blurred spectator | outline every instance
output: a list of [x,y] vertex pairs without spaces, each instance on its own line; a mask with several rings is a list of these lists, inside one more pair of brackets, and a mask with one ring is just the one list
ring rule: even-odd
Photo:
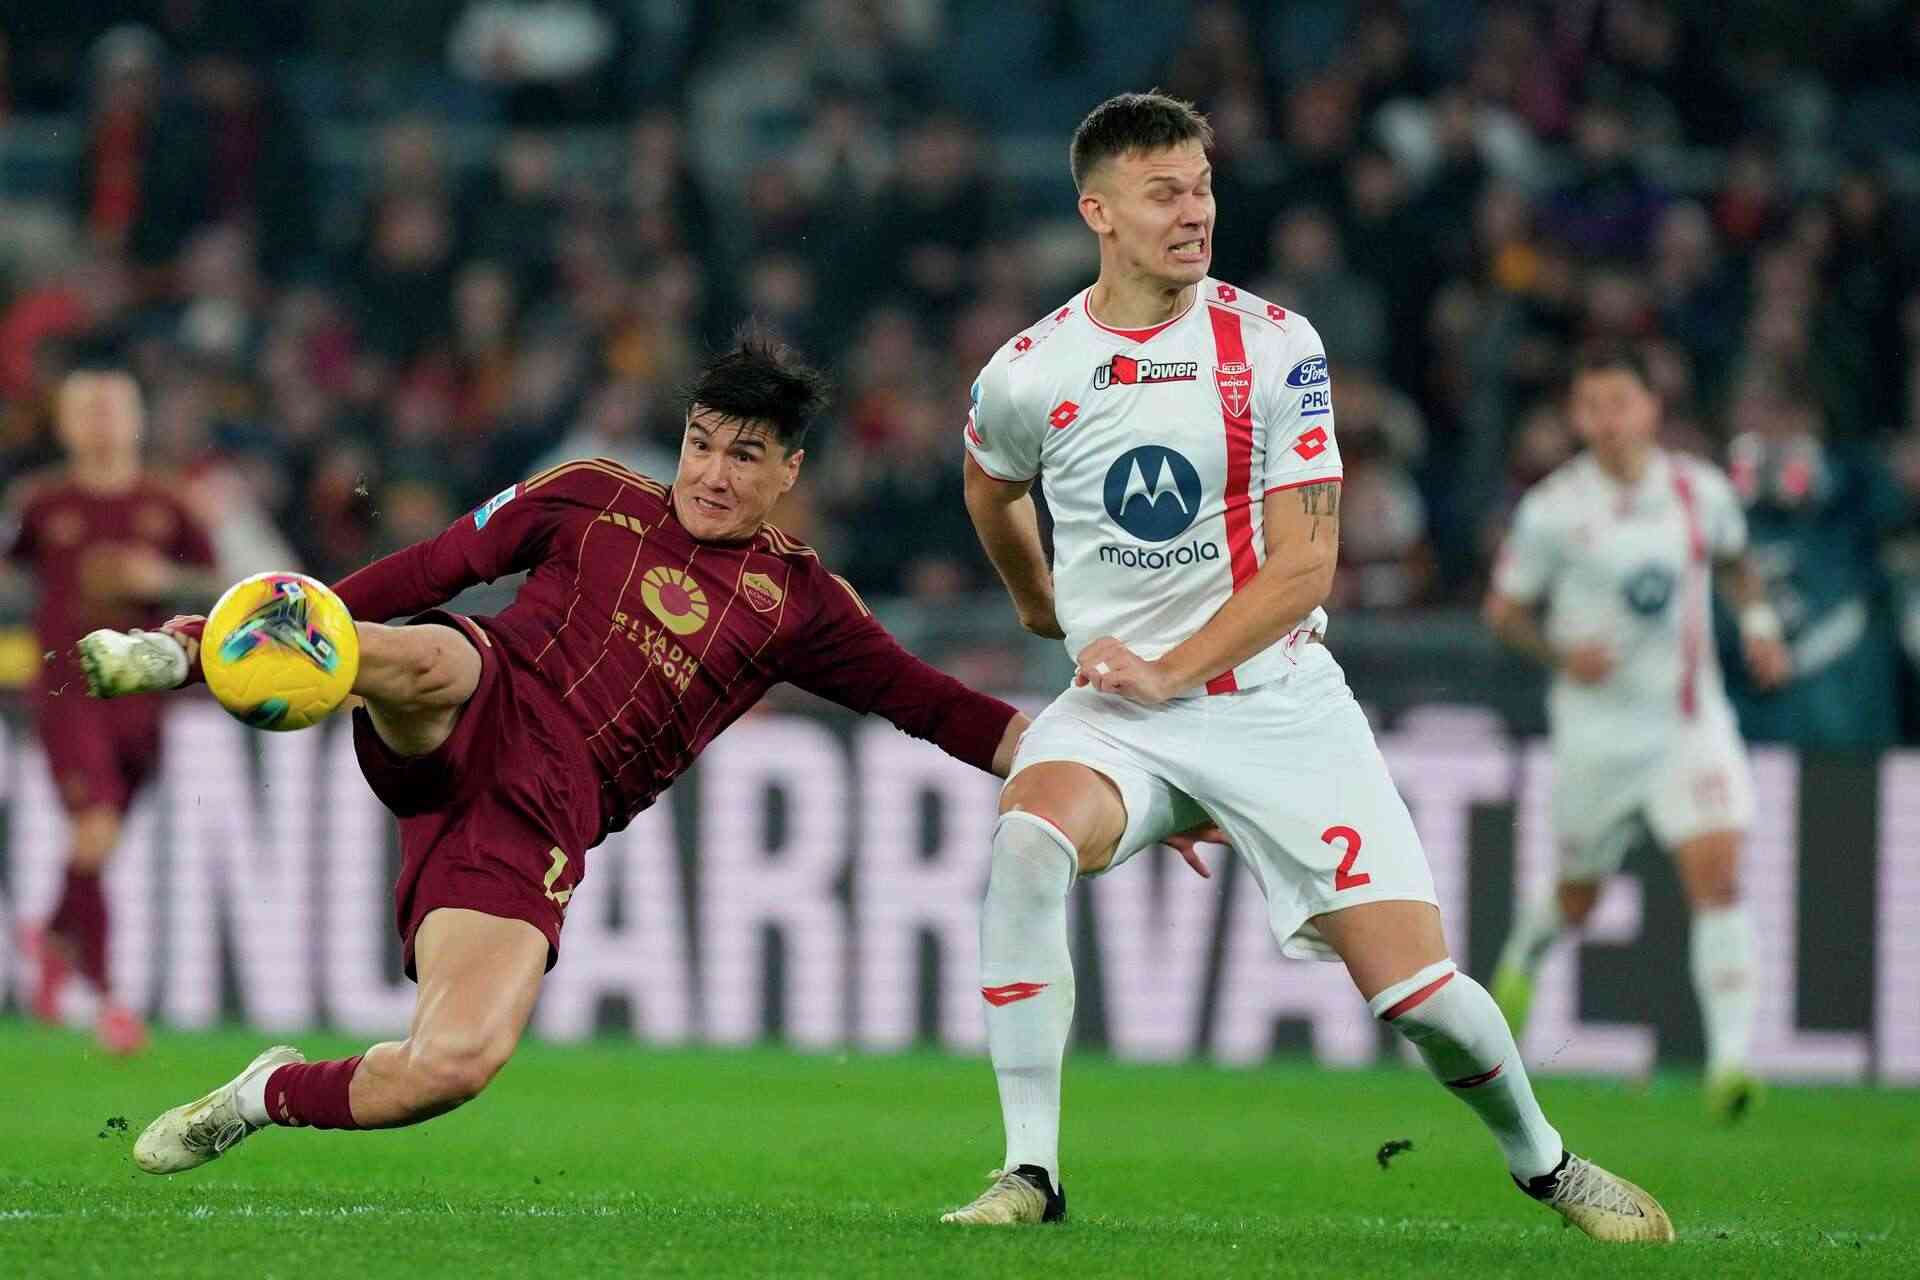
[[1739,661],[1725,663],[1730,691],[1748,736],[1830,748],[1872,749],[1897,740],[1895,640],[1881,555],[1884,544],[1905,522],[1910,509],[1883,462],[1872,451],[1827,440],[1822,410],[1802,379],[1786,381],[1755,377],[1742,386],[1731,410],[1735,434],[1729,449],[1730,474],[1747,512],[1752,553],[1767,579],[1793,654],[1794,675],[1785,689],[1761,694],[1748,683]]
[[147,28],[125,24],[105,32],[90,52],[91,88],[85,144],[77,187],[81,217],[96,246],[108,253],[126,252],[135,264],[151,269],[164,266],[208,211],[210,171],[206,133],[189,100],[167,90],[163,70],[164,52],[157,37]]
[[1633,119],[1620,101],[1599,96],[1582,106],[1574,120],[1574,154],[1579,168],[1572,180],[1559,188],[1547,204],[1548,228],[1560,241],[1584,257],[1616,262],[1634,261],[1644,255],[1666,196],[1638,170],[1632,149],[1635,141]]
[[499,88],[505,95],[506,118],[519,125],[545,125],[604,118],[619,106],[616,81],[604,73],[610,68],[618,34],[608,16],[586,0],[473,0],[457,20],[449,39],[448,58],[455,70],[470,80]]
[[1290,310],[1305,314],[1319,333],[1331,360],[1375,371],[1383,368],[1387,351],[1387,310],[1381,291],[1369,278],[1348,269],[1337,224],[1323,208],[1297,206],[1273,224],[1272,275],[1254,287],[1256,292]]

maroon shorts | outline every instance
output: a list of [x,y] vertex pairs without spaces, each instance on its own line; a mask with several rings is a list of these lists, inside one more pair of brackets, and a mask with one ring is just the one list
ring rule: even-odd
[[102,807],[124,814],[135,792],[150,779],[158,765],[165,699],[148,696],[103,700],[87,697],[83,691],[70,686],[58,695],[36,689],[33,699],[35,729],[48,760],[50,772],[62,803],[69,815]]
[[505,641],[471,618],[435,610],[413,621],[452,626],[466,635],[482,658],[478,683],[447,740],[426,756],[399,756],[379,737],[365,709],[353,713],[355,748],[362,771],[374,792],[398,819],[402,860],[395,888],[396,918],[407,976],[415,978],[414,938],[421,921],[437,907],[463,908],[529,922],[549,941],[547,968],[555,964],[566,905],[584,873],[585,852],[600,839],[599,780],[592,759],[565,718],[557,697],[499,647]]

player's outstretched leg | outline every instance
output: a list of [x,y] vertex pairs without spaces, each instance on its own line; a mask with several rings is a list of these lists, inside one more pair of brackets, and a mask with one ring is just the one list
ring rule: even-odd
[[1706,1093],[1709,1110],[1728,1123],[1740,1120],[1759,1101],[1761,1089],[1747,1065],[1754,1017],[1753,934],[1746,910],[1738,895],[1737,872],[1739,833],[1731,830],[1703,834],[1678,844],[1674,858],[1693,913],[1690,935],[1691,976],[1699,1004],[1706,1042]]
[[151,1173],[169,1173],[197,1167],[225,1153],[247,1136],[271,1125],[325,1129],[367,1129],[405,1126],[438,1116],[478,1096],[513,1053],[532,1010],[545,970],[548,948],[545,936],[526,921],[445,907],[429,913],[414,938],[419,998],[407,1040],[380,1044],[348,1059],[309,1063],[295,1050],[282,1045],[263,1052],[241,1075],[200,1099],[162,1114],[135,1141],[135,1163]]
[[1553,893],[1523,912],[1516,921],[1497,962],[1492,985],[1492,996],[1516,1038],[1523,1034],[1531,1006],[1537,974],[1549,950],[1564,932],[1580,928],[1598,900],[1599,883],[1564,880]]
[[1640,1188],[1567,1151],[1536,1101],[1511,1032],[1489,993],[1448,959],[1438,911],[1430,903],[1382,900],[1315,917],[1320,934],[1340,954],[1373,1013],[1409,1039],[1438,1080],[1478,1114],[1501,1148],[1515,1183],[1530,1196],[1548,1205],[1595,1239],[1606,1241],[1671,1241],[1672,1224],[1661,1206]]
[[986,1001],[989,1048],[999,1088],[1006,1134],[1006,1157],[987,1189],[969,1204],[942,1216],[942,1222],[970,1225],[1002,1225],[1061,1221],[1067,1212],[1058,1154],[1062,1060],[1070,1032],[1076,991],[1067,934],[1067,898],[1077,872],[1106,866],[1124,829],[1126,815],[1113,785],[1082,765],[1054,762],[1023,768],[1003,790],[1000,818],[994,830],[990,877],[981,923],[982,998]]

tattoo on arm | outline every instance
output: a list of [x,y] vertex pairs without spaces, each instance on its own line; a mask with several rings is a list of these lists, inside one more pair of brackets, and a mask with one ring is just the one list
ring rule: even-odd
[[1323,482],[1304,486],[1299,491],[1303,513],[1315,517],[1309,536],[1309,542],[1316,540],[1320,516],[1337,519],[1342,485],[1338,482]]

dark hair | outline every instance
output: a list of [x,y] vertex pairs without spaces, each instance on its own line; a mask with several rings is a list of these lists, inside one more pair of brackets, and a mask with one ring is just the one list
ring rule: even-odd
[[688,414],[702,408],[735,423],[762,423],[785,448],[792,450],[802,446],[810,424],[827,402],[829,388],[826,376],[804,362],[797,352],[777,339],[748,324],[736,332],[733,348],[707,362],[682,393]]
[[1198,139],[1203,148],[1212,148],[1214,133],[1205,116],[1191,103],[1156,91],[1115,95],[1093,109],[1076,128],[1070,145],[1070,168],[1076,187],[1083,187],[1088,174],[1107,159],[1135,151],[1161,150]]
[[129,361],[118,345],[109,339],[97,337],[82,337],[65,342],[57,354],[63,376],[121,374],[133,377],[133,370]]
[[1647,390],[1654,390],[1654,385],[1649,364],[1644,353],[1632,343],[1622,340],[1609,339],[1596,341],[1580,349],[1575,357],[1569,377],[1569,386],[1575,380],[1589,374],[1614,371],[1622,371],[1632,374]]

